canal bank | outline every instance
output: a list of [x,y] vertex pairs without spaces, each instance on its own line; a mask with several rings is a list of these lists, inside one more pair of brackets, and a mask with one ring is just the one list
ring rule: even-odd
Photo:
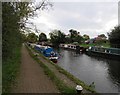
[[42,55],[38,53],[36,53],[33,49],[29,48],[28,49],[30,52],[30,54],[40,65],[41,66],[45,69],[45,72],[48,76],[57,86],[61,93],[76,93],[75,86],[79,84],[80,85],[84,88],[83,91],[83,93],[87,93],[96,92],[88,86],[83,82],[79,80],[69,73],[63,69],[58,66],[56,66],[58,65],[51,62],[51,61],[47,59]]
[[119,93],[120,91],[120,68],[119,70],[120,66],[120,62],[115,60],[110,60],[102,58],[96,57],[87,56],[86,54],[76,54],[75,52],[62,49],[56,51],[59,52],[59,56],[60,54],[58,61],[58,65],[63,68],[76,77],[82,80],[84,80],[85,83],[89,85],[93,82],[95,83],[95,90],[100,93]]

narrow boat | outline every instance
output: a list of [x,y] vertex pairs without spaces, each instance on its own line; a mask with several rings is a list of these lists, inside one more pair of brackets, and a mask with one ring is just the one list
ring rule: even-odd
[[58,57],[56,52],[54,52],[53,48],[48,46],[36,45],[35,44],[35,48],[34,46],[35,50],[36,50],[43,54],[44,56],[48,58],[55,63],[57,63],[57,61]]
[[60,46],[58,47],[70,50],[73,50],[77,52],[75,53],[84,53],[86,49],[87,48],[82,47],[78,45],[70,44],[60,44]]
[[86,50],[86,54],[100,57],[112,59],[120,60],[120,49],[118,48],[108,48],[93,46],[95,47],[90,47]]

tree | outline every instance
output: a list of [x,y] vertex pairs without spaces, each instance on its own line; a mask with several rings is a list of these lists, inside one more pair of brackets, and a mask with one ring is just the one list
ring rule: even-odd
[[113,47],[120,48],[120,26],[116,26],[116,27],[113,28],[115,29],[111,29],[113,30],[109,33],[108,34],[109,39],[111,47]]
[[63,33],[59,30],[53,30],[50,34],[49,32],[50,38],[50,40],[53,45],[53,46],[58,47],[60,43],[65,43],[65,34]]
[[78,32],[75,30],[71,29],[70,31],[69,29],[70,34],[70,38],[72,43],[75,42],[81,43],[82,39],[82,35],[81,37],[80,32]]
[[20,47],[17,45],[20,45],[22,37],[21,39],[21,33],[20,33],[21,31],[26,29],[26,24],[31,22],[28,22],[28,18],[33,17],[38,9],[43,10],[49,7],[50,6],[52,6],[52,4],[47,1],[49,0],[41,0],[43,1],[39,3],[29,2],[20,2],[21,1],[23,0],[19,0],[19,2],[8,2],[2,2],[2,36],[3,46],[2,44],[3,59],[5,59],[11,55],[13,55],[12,52],[14,52],[14,48],[16,47]]
[[45,33],[41,33],[39,36],[39,41],[42,42],[43,41],[47,41],[47,37]]
[[78,34],[76,30],[71,29],[69,30],[70,34],[70,37],[72,42],[74,42],[74,39]]
[[108,38],[104,35],[106,34],[101,34],[99,35],[97,36],[99,37],[104,38]]
[[27,33],[26,35],[23,31],[23,33],[21,33],[22,42],[27,42]]
[[4,65],[2,65],[4,69],[2,73],[3,73],[2,80],[2,93],[8,92],[10,87],[11,87],[10,83],[14,81],[15,77],[15,73],[16,74],[18,69],[19,69],[20,58],[21,54],[21,46],[23,41],[22,39],[26,37],[21,34],[23,30],[27,29],[26,24],[31,22],[28,22],[28,20],[29,17],[33,17],[38,9],[42,10],[46,8],[50,3],[46,2],[49,0],[43,0],[38,4],[39,3],[29,2],[20,2],[24,0],[15,0],[19,2],[15,2],[2,2],[2,64]]
[[84,41],[85,40],[86,40],[90,39],[89,35],[85,34],[83,36]]
[[65,36],[65,43],[70,44],[68,43],[72,43],[71,42],[70,34],[69,34]]
[[12,3],[8,2],[5,3],[4,1],[2,4],[2,44],[3,42],[2,46],[3,50],[2,48],[3,60],[4,62],[4,58],[6,60],[7,58],[14,57],[10,55],[13,55],[15,48],[20,47],[19,44],[20,46],[21,41],[20,26],[18,22],[20,21],[20,18],[15,11],[14,6],[13,7]]
[[38,37],[36,37],[38,36],[34,34],[36,33],[29,33],[27,37],[28,42],[33,43],[35,43],[36,42]]

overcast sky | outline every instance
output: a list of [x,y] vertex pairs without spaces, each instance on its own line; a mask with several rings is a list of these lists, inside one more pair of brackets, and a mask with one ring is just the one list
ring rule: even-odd
[[109,33],[111,29],[115,27],[114,26],[118,25],[118,0],[109,0],[111,1],[107,0],[107,2],[77,2],[53,2],[53,7],[49,11],[47,10],[41,11],[43,12],[38,12],[38,16],[33,19],[32,22],[36,25],[37,29],[43,32],[48,35],[52,30],[56,29],[60,30],[66,34],[68,34],[70,29],[74,29],[80,32],[81,35],[88,34],[91,38],[95,37],[100,34],[104,33],[106,36],[108,31]]

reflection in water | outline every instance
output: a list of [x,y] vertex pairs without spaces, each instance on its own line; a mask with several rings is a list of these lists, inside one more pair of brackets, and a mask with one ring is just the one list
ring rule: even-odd
[[112,82],[118,86],[119,93],[120,91],[120,62],[118,61],[112,61],[108,60],[107,62],[109,66],[109,70],[108,68],[109,74],[110,76],[112,81],[114,81]]
[[119,83],[120,83],[120,62],[114,61],[110,61],[106,62],[109,64],[109,70],[108,68],[109,72],[109,73],[111,77],[113,80],[114,82],[114,80]]
[[83,81],[87,84],[89,85],[90,84],[93,82],[95,83],[95,88],[98,92],[111,93],[120,92],[120,69],[119,71],[120,66],[120,62],[118,61],[108,60],[96,57],[91,57],[84,54],[76,54],[75,52],[66,50],[61,50],[61,48],[58,52],[59,54],[58,65],[65,69],[72,74]]

